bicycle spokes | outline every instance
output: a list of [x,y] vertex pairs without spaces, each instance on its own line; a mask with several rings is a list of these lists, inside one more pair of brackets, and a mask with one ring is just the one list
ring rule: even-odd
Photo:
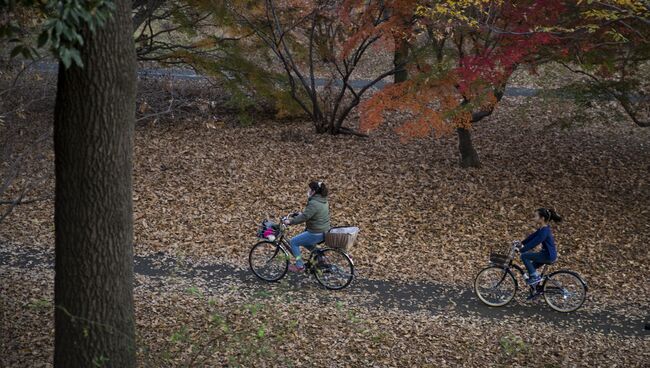
[[513,276],[506,269],[499,267],[488,267],[479,272],[476,278],[474,287],[477,295],[481,301],[490,306],[502,306],[508,303],[515,295],[517,287]]
[[264,242],[264,241],[255,245],[251,250],[249,257],[249,263],[252,270],[258,277],[266,281],[277,281],[285,275],[288,267],[289,259],[287,252],[276,244],[271,242]]
[[341,289],[347,286],[353,279],[353,266],[352,262],[346,254],[337,250],[331,249],[326,249],[313,257],[314,263],[312,271],[319,282],[328,289]]
[[543,288],[544,296],[548,304],[554,309],[561,312],[569,312],[578,309],[583,303],[586,297],[586,288],[582,281],[573,273],[564,271],[560,271],[547,278]]

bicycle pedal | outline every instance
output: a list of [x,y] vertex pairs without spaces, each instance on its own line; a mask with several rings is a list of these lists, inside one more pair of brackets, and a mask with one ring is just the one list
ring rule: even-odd
[[526,299],[527,301],[531,301],[535,299],[542,294],[540,292],[536,292],[536,293],[529,295]]

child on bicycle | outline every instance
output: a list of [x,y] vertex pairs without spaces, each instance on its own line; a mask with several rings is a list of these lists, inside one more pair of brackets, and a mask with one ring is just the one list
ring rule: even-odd
[[[529,273],[529,277],[526,281],[528,285],[536,285],[542,280],[536,269],[544,264],[553,264],[557,259],[557,253],[555,241],[551,229],[550,224],[552,221],[558,223],[563,220],[553,209],[539,208],[534,212],[534,221],[539,226],[537,231],[531,234],[523,241],[520,249],[522,262],[524,263]],[[542,249],[538,252],[531,251],[539,244],[542,244]]]
[[318,181],[311,181],[308,186],[309,188],[307,194],[308,200],[307,205],[303,212],[289,219],[285,220],[285,225],[294,225],[302,223],[306,223],[306,227],[305,231],[291,239],[290,243],[292,252],[296,260],[295,264],[289,265],[289,272],[300,272],[304,271],[304,263],[302,259],[301,250],[301,245],[311,251],[315,248],[316,244],[323,242],[325,233],[330,230],[330,219],[328,202],[327,200],[328,190],[324,182]]

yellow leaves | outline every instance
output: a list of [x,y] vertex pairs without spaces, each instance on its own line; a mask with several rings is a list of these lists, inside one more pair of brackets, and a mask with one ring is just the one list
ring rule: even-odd
[[[605,6],[610,12],[619,11],[625,10],[634,12],[640,14],[649,12],[647,5],[647,1],[639,0],[612,0],[608,1],[601,1],[597,2],[598,3]],[[578,4],[586,3],[590,5],[596,3],[595,1],[591,0],[583,1],[585,0],[579,0]]]
[[[647,1],[637,0],[618,0],[602,1],[596,2],[591,0],[587,1],[582,0],[577,3],[587,6],[586,10],[582,11],[581,15],[586,19],[597,22],[593,24],[587,24],[586,28],[590,33],[594,33],[603,27],[603,23],[608,25],[614,22],[630,19],[639,19],[650,23],[650,9],[647,5]],[[612,31],[608,31],[615,41],[627,41],[627,39],[618,32],[612,29]]]
[[591,9],[582,13],[585,18],[589,18],[605,20],[612,20],[616,19],[620,16],[619,15],[610,11],[608,11],[601,9]]
[[472,27],[478,27],[479,23],[474,13],[468,10],[476,11],[481,14],[487,14],[489,9],[488,5],[499,5],[504,2],[501,0],[457,0],[453,1],[436,2],[432,4],[421,5],[416,8],[416,16],[432,19],[444,19],[449,23],[459,21]]

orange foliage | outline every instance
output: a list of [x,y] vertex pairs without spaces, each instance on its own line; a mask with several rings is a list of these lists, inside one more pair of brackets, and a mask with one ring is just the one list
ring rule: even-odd
[[[340,7],[339,14],[343,24],[347,25],[352,33],[342,46],[341,51],[341,57],[346,58],[364,39],[375,37],[379,38],[379,45],[389,48],[395,46],[394,41],[412,37],[411,21],[412,21],[419,2],[419,0],[381,1],[373,1],[363,2],[356,0],[345,0]],[[378,17],[384,18],[382,22],[377,22]]]
[[414,78],[398,84],[391,84],[361,104],[361,130],[367,132],[377,129],[384,121],[384,114],[388,111],[397,111],[404,112],[410,115],[410,119],[395,130],[403,140],[428,136],[433,132],[438,136],[452,131],[456,128],[469,128],[471,124],[471,108],[488,109],[498,102],[489,88],[479,88],[475,86],[465,93],[465,97],[472,101],[472,104],[463,104],[463,97],[457,88],[458,82],[458,77],[456,73],[448,73],[442,77],[434,80],[418,78]]
[[[413,42],[415,48],[429,49],[438,57],[425,57],[413,59],[409,72],[410,80],[386,88],[361,105],[361,129],[367,132],[382,124],[385,111],[404,111],[410,120],[396,130],[403,139],[422,137],[434,133],[438,136],[458,128],[471,128],[472,123],[490,115],[499,100],[495,95],[496,91],[503,91],[511,74],[519,65],[533,65],[544,60],[545,54],[562,41],[550,32],[540,30],[555,24],[566,9],[563,0],[519,1],[498,1],[470,0],[454,3],[451,13],[437,2],[421,0],[402,2],[395,1],[396,17],[373,30],[382,34],[401,35],[396,41],[409,38],[409,31],[414,38],[426,28],[430,38],[424,45],[417,46],[419,41]],[[408,29],[408,14],[413,11],[422,17],[416,17]]]

